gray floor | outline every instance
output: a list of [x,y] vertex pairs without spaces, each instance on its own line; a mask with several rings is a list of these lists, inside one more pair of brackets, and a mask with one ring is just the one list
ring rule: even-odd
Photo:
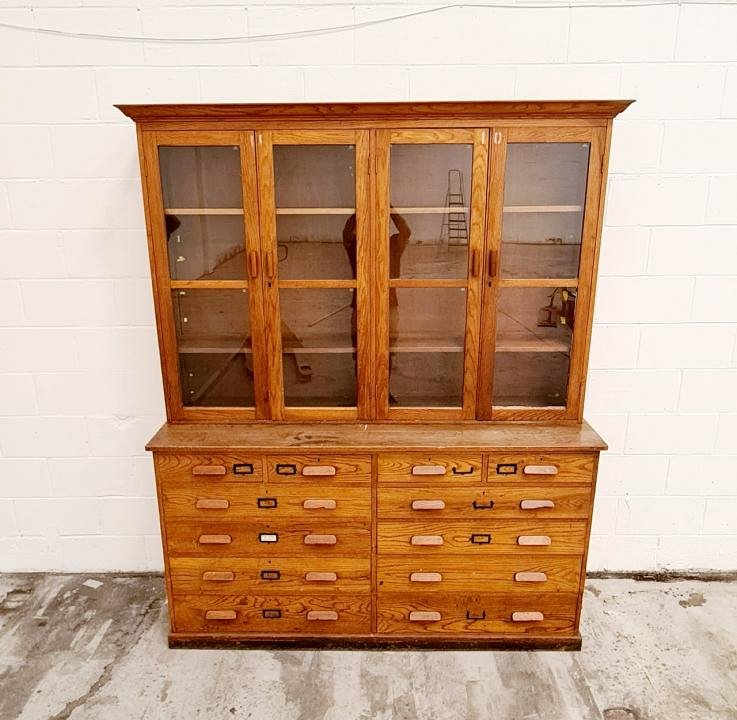
[[[276,720],[428,719],[591,720],[664,720],[737,718],[737,583],[685,581],[662,583],[628,580],[590,580],[587,587],[583,624],[584,648],[581,653],[525,652],[348,652],[169,650],[166,643],[166,612],[161,578],[154,577],[0,575],[0,716],[1,720],[162,718],[184,720],[188,718]],[[83,584],[91,577],[103,582],[97,589]]]

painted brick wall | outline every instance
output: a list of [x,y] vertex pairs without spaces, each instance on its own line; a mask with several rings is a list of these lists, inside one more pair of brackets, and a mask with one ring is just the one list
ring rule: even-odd
[[[602,459],[590,569],[737,568],[737,4],[694,4],[636,7],[625,0],[602,8],[567,8],[458,8],[347,32],[271,42],[191,45],[75,39],[0,29],[0,570],[137,570],[162,568],[151,464],[142,446],[164,418],[133,126],[112,107],[113,102],[137,102],[635,98],[638,102],[616,122],[586,415],[612,447]],[[81,32],[152,37],[191,37],[277,33],[367,21],[440,6],[429,0],[419,7],[408,3],[221,3],[212,7],[162,0],[49,0],[28,5],[19,0],[1,0],[0,22]]]

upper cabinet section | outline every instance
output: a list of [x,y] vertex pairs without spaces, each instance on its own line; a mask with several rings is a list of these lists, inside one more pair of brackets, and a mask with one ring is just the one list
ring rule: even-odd
[[170,420],[232,422],[262,420],[540,420],[578,423],[582,413],[607,160],[613,117],[630,103],[597,101],[534,103],[390,103],[338,105],[161,105],[120,107],[137,123],[167,411]]

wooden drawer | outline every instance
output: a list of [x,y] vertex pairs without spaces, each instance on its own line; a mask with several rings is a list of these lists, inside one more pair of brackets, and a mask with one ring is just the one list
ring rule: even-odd
[[409,557],[416,555],[434,555],[438,557],[457,554],[481,556],[502,553],[583,554],[587,521],[560,520],[554,521],[490,520],[486,522],[427,522],[423,523],[384,521],[378,525],[378,552],[384,554],[397,554]]
[[353,634],[369,633],[371,629],[371,595],[341,596],[289,596],[267,595],[261,596],[232,594],[228,595],[188,595],[175,597],[173,603],[174,628],[176,632],[241,633],[266,633],[273,635],[296,633],[311,635]]
[[499,517],[522,518],[588,518],[590,514],[591,498],[591,486],[573,486],[509,485],[496,484],[473,487],[402,487],[382,486],[378,487],[378,515],[380,519],[404,518],[416,520],[453,519],[485,520]]
[[495,454],[488,455],[487,470],[487,480],[497,482],[510,482],[514,483],[529,482],[533,484],[564,483],[588,483],[592,482],[596,455],[587,453],[565,454]]
[[434,453],[428,454],[412,453],[380,454],[378,461],[378,471],[379,481],[384,483],[405,482],[421,483],[425,485],[439,485],[447,486],[455,483],[479,481],[481,477],[482,460],[481,454],[449,453]]
[[371,455],[337,455],[329,454],[321,455],[311,454],[309,455],[271,455],[266,458],[267,474],[269,482],[293,482],[297,480],[310,483],[310,488],[317,488],[324,483],[328,484],[336,480],[353,483],[370,484],[371,474]]
[[194,479],[204,482],[211,482],[215,485],[223,481],[254,482],[261,482],[263,478],[263,468],[261,455],[246,455],[194,454],[167,454],[155,453],[156,472],[160,480],[171,479],[190,480]]
[[426,593],[461,593],[470,589],[475,592],[504,593],[578,592],[582,561],[581,556],[545,556],[520,554],[515,556],[501,555],[488,562],[460,557],[432,559],[427,556],[411,560],[389,556],[380,556],[377,560],[377,584],[379,592]]
[[309,521],[314,519],[352,521],[368,524],[371,514],[371,496],[370,487],[315,484],[314,488],[308,483],[277,483],[271,486],[224,481],[212,483],[198,481],[165,480],[161,482],[164,511],[167,518],[187,518],[205,520],[210,518],[245,519],[268,522],[274,519],[297,518]]
[[434,633],[470,633],[537,634],[568,634],[574,632],[577,603],[576,593],[529,594],[414,594],[384,593],[377,597],[378,631],[385,633],[429,634]]
[[220,557],[207,558],[173,557],[169,560],[174,595],[251,593],[257,595],[281,594],[350,592],[356,594],[371,593],[371,576],[370,559],[331,557],[226,558]]
[[174,521],[166,524],[168,550],[172,556],[211,557],[286,557],[303,556],[322,557],[331,556],[354,557],[369,557],[371,552],[371,532],[368,526],[355,525],[345,526],[298,521],[250,522],[213,522]]

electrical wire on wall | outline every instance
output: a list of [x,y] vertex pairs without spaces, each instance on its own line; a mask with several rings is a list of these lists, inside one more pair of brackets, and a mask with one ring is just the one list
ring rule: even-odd
[[0,27],[20,31],[81,39],[129,42],[141,42],[171,44],[204,43],[241,43],[279,41],[320,36],[343,32],[358,31],[372,27],[430,15],[465,9],[483,10],[506,9],[528,10],[533,9],[542,10],[591,8],[624,9],[636,7],[657,7],[698,5],[733,6],[735,0],[636,0],[624,2],[577,2],[570,0],[566,2],[555,2],[514,4],[509,2],[467,3],[455,3],[411,12],[393,16],[344,25],[268,34],[202,38],[179,38],[145,37],[76,32],[51,28],[33,27],[0,21]]

